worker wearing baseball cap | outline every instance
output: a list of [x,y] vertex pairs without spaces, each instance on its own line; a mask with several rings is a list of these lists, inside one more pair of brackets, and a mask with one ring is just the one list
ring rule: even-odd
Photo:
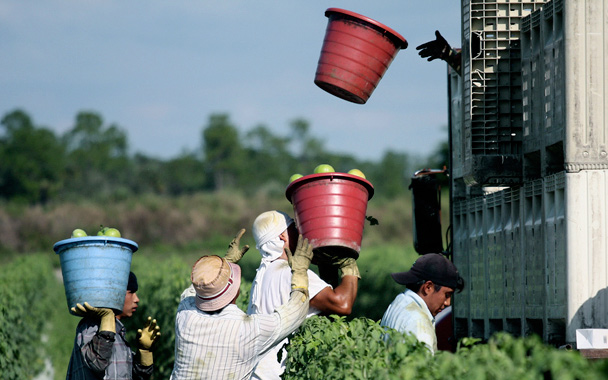
[[437,339],[435,331],[435,317],[446,307],[450,306],[453,293],[457,290],[461,292],[465,284],[454,264],[443,255],[435,253],[429,253],[418,258],[414,263],[409,271],[391,274],[392,278],[398,283],[406,286],[406,290],[398,295],[387,309],[381,321],[382,326],[395,329],[399,331],[412,333],[418,340],[424,343],[433,354],[437,349]]

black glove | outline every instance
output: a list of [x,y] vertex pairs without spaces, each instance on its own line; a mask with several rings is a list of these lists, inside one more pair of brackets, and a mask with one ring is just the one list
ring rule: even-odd
[[434,60],[438,58],[444,60],[448,59],[451,51],[452,51],[451,47],[443,37],[439,31],[435,31],[436,40],[427,42],[423,44],[416,47],[416,50],[420,50],[419,54],[423,59],[428,57],[428,61]]

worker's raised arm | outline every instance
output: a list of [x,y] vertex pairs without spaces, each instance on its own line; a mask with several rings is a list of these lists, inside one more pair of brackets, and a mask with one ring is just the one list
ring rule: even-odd
[[341,284],[334,289],[330,287],[326,287],[310,300],[310,306],[318,310],[323,314],[335,314],[343,316],[350,315],[357,295],[358,285],[358,276],[348,275],[342,277]]
[[[341,283],[333,288],[327,287],[311,298],[310,305],[324,314],[328,314],[349,315],[352,311],[353,306],[356,299],[358,287],[358,282],[360,278],[360,273],[355,259],[351,257],[343,257],[330,254],[323,252],[316,252],[315,258],[321,274],[330,274],[331,278],[341,273]],[[328,279],[331,283],[335,285],[334,279]]]
[[460,74],[461,70],[461,54],[460,50],[454,49],[451,47],[439,31],[435,31],[436,39],[417,46],[415,50],[419,50],[419,55],[423,58],[428,58],[427,61],[431,61],[439,58],[440,59],[445,61],[455,70]]

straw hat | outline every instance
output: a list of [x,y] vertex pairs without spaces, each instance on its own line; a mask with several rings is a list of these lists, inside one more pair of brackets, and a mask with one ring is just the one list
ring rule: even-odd
[[232,301],[237,296],[241,281],[241,268],[236,264],[227,262],[225,259],[215,255],[210,256],[203,256],[194,264],[191,275],[191,280],[196,292],[196,306],[203,311],[214,311],[222,309]]

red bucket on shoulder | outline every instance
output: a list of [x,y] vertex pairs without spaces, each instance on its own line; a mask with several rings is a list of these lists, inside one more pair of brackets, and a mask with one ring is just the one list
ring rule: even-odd
[[347,10],[336,8],[328,8],[324,14],[329,19],[318,64],[314,83],[327,92],[345,100],[359,104],[364,104],[369,98],[398,52],[408,46],[406,39],[390,28],[370,18]]
[[286,197],[293,204],[296,225],[300,233],[309,240],[315,250],[321,249],[325,252],[340,256],[358,258],[361,247],[362,236],[365,223],[368,200],[372,198],[374,191],[372,184],[364,178],[352,174],[334,172],[308,175],[291,182],[286,189]]

